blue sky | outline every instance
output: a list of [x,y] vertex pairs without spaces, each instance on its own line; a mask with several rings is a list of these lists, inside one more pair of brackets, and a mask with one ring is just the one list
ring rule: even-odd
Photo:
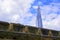
[[0,0],[0,21],[6,21],[10,23],[12,22],[15,23],[21,23],[21,24],[35,26],[36,28],[36,20],[37,8],[39,2],[40,4],[39,3],[40,7],[40,11],[42,16],[43,28],[46,28],[56,30],[60,30],[60,0]]

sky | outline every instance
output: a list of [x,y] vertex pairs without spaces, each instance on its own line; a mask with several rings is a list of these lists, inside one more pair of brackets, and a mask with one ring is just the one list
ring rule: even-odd
[[35,27],[37,27],[36,24],[37,8],[39,4],[40,6],[40,11],[42,18],[43,28],[45,28],[55,30],[59,30],[60,32],[60,0],[0,0],[0,21],[5,21],[11,23],[11,22],[14,23],[19,23],[25,25],[29,25]]

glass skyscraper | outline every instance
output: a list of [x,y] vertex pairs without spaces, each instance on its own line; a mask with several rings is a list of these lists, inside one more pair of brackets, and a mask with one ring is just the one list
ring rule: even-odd
[[38,28],[42,28],[42,21],[40,9],[40,6],[38,6],[37,11],[37,21],[36,19],[37,26]]

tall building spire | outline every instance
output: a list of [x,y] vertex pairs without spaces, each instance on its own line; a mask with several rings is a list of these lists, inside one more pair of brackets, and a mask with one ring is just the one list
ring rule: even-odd
[[38,28],[42,28],[42,21],[40,9],[40,6],[38,4],[37,13],[37,22],[36,20]]

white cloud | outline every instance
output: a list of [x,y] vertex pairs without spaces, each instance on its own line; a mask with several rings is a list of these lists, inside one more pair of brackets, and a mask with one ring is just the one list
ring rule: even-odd
[[34,9],[37,9],[39,7],[37,6],[33,6]]
[[11,18],[11,22],[15,22],[19,19],[17,18],[21,18],[18,16],[21,16],[17,14],[10,17]]
[[57,17],[59,15],[52,13],[49,14],[44,17],[47,21],[50,21]]
[[1,0],[0,6],[1,10],[5,11],[6,12],[11,12],[12,8],[11,5],[12,7],[13,1],[11,0],[2,0],[4,1]]
[[32,19],[27,25],[33,26],[36,27],[36,15],[32,16],[31,20]]
[[59,7],[60,9],[60,5],[57,4],[60,4],[60,3],[51,3],[51,4],[43,6],[41,9],[43,9],[41,11],[43,22],[43,27],[46,28],[58,30],[60,30],[60,26],[59,28],[60,24],[60,20],[59,22],[60,18],[60,14],[57,13],[60,12],[59,9],[60,11]]
[[56,30],[60,30],[60,26],[59,28],[60,24],[60,15],[58,15],[55,19],[48,21],[44,20],[46,21],[43,21],[44,28],[55,29]]
[[[0,17],[1,22],[3,20],[3,21],[8,21],[8,22],[17,22],[17,23],[21,23],[24,24],[24,21],[25,23],[29,22],[29,20],[28,19],[33,16],[33,14],[29,12],[29,9],[31,7],[31,5],[35,0],[0,0],[0,14],[1,16]],[[25,22],[26,20],[27,22]],[[3,19],[3,18],[5,18]],[[27,1],[28,1],[28,2]],[[5,16],[5,17],[4,17]]]

